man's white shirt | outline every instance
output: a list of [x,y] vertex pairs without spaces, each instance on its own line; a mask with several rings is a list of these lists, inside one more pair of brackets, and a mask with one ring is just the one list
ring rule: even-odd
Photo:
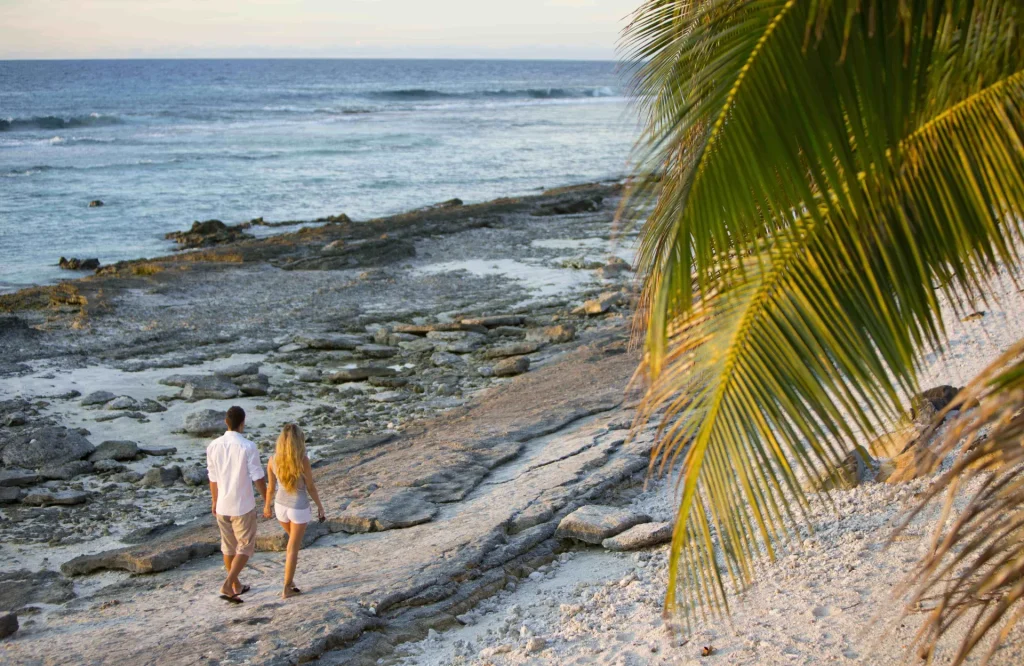
[[210,481],[217,483],[218,495],[216,509],[217,514],[227,516],[243,516],[255,509],[255,499],[252,486],[253,482],[263,478],[264,474],[258,450],[255,444],[238,433],[230,430],[210,443],[207,449],[207,468]]

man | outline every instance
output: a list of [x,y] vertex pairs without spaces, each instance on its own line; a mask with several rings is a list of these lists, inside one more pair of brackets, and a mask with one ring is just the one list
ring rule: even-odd
[[221,545],[227,576],[220,590],[221,598],[232,603],[242,604],[240,595],[251,589],[239,582],[239,575],[255,549],[257,520],[253,487],[253,481],[262,496],[267,497],[267,487],[258,449],[254,443],[242,436],[245,423],[245,411],[240,407],[234,406],[229,409],[225,420],[228,430],[224,435],[211,442],[207,449],[207,466],[212,498],[212,511],[217,521],[221,537]]

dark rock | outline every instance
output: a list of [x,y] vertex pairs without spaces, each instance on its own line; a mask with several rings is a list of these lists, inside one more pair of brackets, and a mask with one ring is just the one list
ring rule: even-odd
[[520,356],[503,359],[493,366],[493,370],[494,376],[500,377],[513,376],[525,373],[529,370],[530,364],[530,359],[525,356]]
[[631,271],[630,264],[624,260],[618,257],[612,257],[605,265],[598,269],[597,273],[600,278],[605,279],[612,279],[618,277],[623,274]]
[[521,315],[497,315],[475,318],[464,319],[460,322],[465,325],[474,326],[483,326],[489,328],[512,326],[521,326],[526,318]]
[[144,487],[168,487],[174,484],[181,476],[181,471],[179,467],[174,466],[168,467],[156,467],[152,468],[145,473],[140,484]]
[[536,341],[521,341],[507,345],[490,349],[484,352],[484,358],[500,358],[523,355],[533,353],[539,350],[543,343]]
[[232,378],[259,374],[260,364],[256,362],[251,363],[244,363],[236,364],[214,372],[218,376]]
[[409,384],[409,380],[407,378],[399,377],[371,377],[366,380],[370,385],[385,388],[400,388]]
[[36,469],[45,465],[55,465],[85,458],[93,452],[95,447],[84,437],[78,433],[61,426],[45,426],[10,439],[0,454],[0,460],[6,466]]
[[11,486],[0,486],[0,504],[7,504],[16,503],[19,499],[21,492],[19,488]]
[[80,403],[83,406],[103,405],[115,399],[118,396],[108,391],[96,391],[85,396]]
[[225,422],[226,412],[212,409],[205,409],[191,412],[185,415],[183,423],[183,431],[188,434],[200,436],[206,436],[224,433],[227,428]]
[[430,521],[438,511],[438,507],[424,498],[421,492],[407,488],[382,488],[374,491],[368,498],[354,500],[338,518],[332,520],[332,527],[351,533],[363,533],[408,527]]
[[124,472],[126,469],[125,465],[112,459],[104,459],[98,461],[93,464],[93,471],[98,474],[107,474]]
[[[140,454],[146,456],[165,456],[174,455],[177,451],[176,447],[139,447],[138,449]],[[221,415],[219,428],[226,428],[222,417],[227,415],[213,410],[206,410],[216,414]]]
[[555,535],[560,538],[571,538],[593,544],[601,544],[604,540],[617,535],[638,524],[650,522],[650,517],[644,514],[636,513],[631,510],[599,505],[586,505],[571,513],[560,521]]
[[441,367],[460,367],[465,366],[465,360],[460,356],[444,351],[439,351],[432,354],[430,358],[431,362],[436,366]]
[[196,401],[206,399],[230,399],[239,396],[239,388],[232,382],[217,376],[210,376],[191,380],[186,382],[182,390],[182,397],[189,401]]
[[667,522],[659,523],[651,522],[634,526],[615,536],[602,541],[602,546],[608,550],[617,551],[629,551],[652,547],[671,541],[673,534],[673,525]]
[[410,324],[403,324],[397,325],[394,329],[396,333],[403,333],[424,336],[431,332],[470,331],[485,334],[488,332],[486,327],[473,324],[467,324],[460,322],[438,322],[436,323],[420,325]]
[[284,270],[341,270],[365,267],[377,267],[415,257],[416,253],[414,242],[396,238],[382,238],[361,241],[347,242],[342,246],[333,248],[329,253],[320,252],[316,256],[270,262]]
[[53,491],[45,489],[37,489],[31,491],[22,498],[21,503],[28,505],[45,506],[56,505],[69,506],[85,503],[89,497],[89,493],[78,491]]
[[166,239],[175,241],[181,249],[189,249],[207,247],[234,242],[253,237],[245,232],[246,226],[240,225],[229,226],[218,220],[208,220],[204,222],[195,221],[189,231],[181,232],[172,232],[165,235]]
[[0,615],[0,640],[4,639],[12,635],[18,631],[19,625],[17,615],[13,613],[4,613]]
[[599,196],[590,198],[585,198],[567,202],[554,204],[549,204],[532,213],[533,215],[538,216],[565,215],[599,211],[603,198]]
[[206,468],[200,465],[190,465],[181,470],[182,481],[189,486],[201,486],[207,484],[209,480]]
[[298,335],[293,338],[293,342],[307,347],[312,349],[325,350],[355,350],[366,342],[364,336],[343,334],[328,334],[316,336]]
[[47,480],[57,480],[68,481],[82,475],[92,473],[93,469],[93,464],[85,460],[77,460],[55,465],[47,465],[42,467],[39,471],[40,477]]
[[25,425],[28,421],[27,417],[24,413],[16,412],[6,416],[5,425],[9,427],[16,427]]
[[855,449],[846,456],[839,466],[819,479],[810,482],[805,486],[812,491],[828,491],[836,489],[848,490],[856,487],[864,481],[875,478],[876,474],[875,470],[878,465],[877,461],[872,457],[864,447],[857,445]]
[[88,205],[89,208],[101,207],[105,205],[103,201],[98,199],[96,200],[91,200]]
[[400,350],[391,346],[376,344],[365,344],[357,348],[357,351],[363,355],[372,358],[389,358],[396,355]]
[[260,374],[255,375],[235,377],[235,381],[239,388],[240,393],[245,396],[266,396],[269,392],[269,379],[266,375]]
[[916,421],[926,421],[925,425],[929,424],[932,416],[949,405],[959,392],[959,388],[948,385],[941,385],[926,390],[914,396],[911,401],[911,416]]
[[104,460],[126,461],[133,460],[139,455],[139,448],[135,442],[124,440],[109,440],[101,443],[90,456],[89,460],[93,462]]
[[369,399],[374,402],[383,403],[390,403],[403,401],[408,399],[408,393],[406,392],[394,390],[395,391],[385,391],[370,395]]
[[40,481],[39,475],[29,470],[17,468],[0,470],[0,487],[24,487],[34,485]]
[[69,270],[96,270],[101,265],[97,258],[82,259],[74,258],[68,259],[64,257],[60,257],[58,265],[60,269]]
[[10,612],[20,610],[28,605],[37,603],[60,604],[75,598],[73,583],[56,572],[43,570],[35,573],[23,569],[0,573],[0,611]]
[[145,399],[138,407],[139,410],[146,413],[158,413],[167,411],[167,408],[155,400],[149,399]]
[[327,381],[331,383],[340,383],[356,381],[362,381],[371,377],[385,377],[394,376],[398,373],[394,369],[386,366],[367,365],[343,369],[331,374],[327,377]]

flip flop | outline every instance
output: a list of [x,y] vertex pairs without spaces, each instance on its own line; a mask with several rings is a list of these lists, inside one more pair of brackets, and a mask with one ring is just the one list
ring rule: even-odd
[[291,591],[297,594],[301,594],[301,590],[297,587],[293,586],[291,587]]
[[243,585],[241,591],[235,596],[239,596],[246,593],[251,590],[251,586],[247,585]]
[[244,603],[242,599],[240,599],[237,595],[233,595],[221,594],[219,598],[233,604],[240,604]]

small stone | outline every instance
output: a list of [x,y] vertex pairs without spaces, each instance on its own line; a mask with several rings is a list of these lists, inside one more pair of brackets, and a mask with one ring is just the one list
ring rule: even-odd
[[498,377],[513,376],[525,373],[529,370],[530,364],[530,359],[525,356],[521,356],[503,359],[493,366],[494,375]]
[[382,403],[391,403],[403,401],[407,399],[408,395],[407,393],[400,391],[384,391],[368,396],[371,401]]
[[136,407],[141,411],[147,413],[157,413],[166,412],[167,408],[155,400],[150,399],[146,399]]
[[321,381],[322,375],[320,371],[316,369],[307,369],[299,372],[296,378],[298,381],[308,383],[317,383]]
[[184,483],[189,486],[199,486],[206,485],[209,481],[207,470],[203,465],[191,465],[181,469],[181,476]]
[[129,396],[120,396],[105,404],[105,408],[109,410],[129,410],[136,409],[138,405],[137,401]]
[[617,551],[629,551],[652,547],[672,540],[673,528],[672,523],[664,522],[653,522],[636,525],[615,536],[602,541],[602,546],[608,550]]
[[575,338],[576,334],[575,327],[569,324],[561,324],[528,331],[526,337],[527,340],[535,340],[547,342],[554,344],[569,342]]
[[102,459],[93,464],[93,471],[101,474],[125,472],[126,468],[123,464],[112,459]]
[[457,615],[456,620],[462,624],[467,626],[476,624],[476,618],[473,614],[467,613],[465,614]]
[[357,348],[356,351],[369,358],[389,358],[394,356],[399,352],[399,348],[378,344],[365,344]]
[[649,516],[626,509],[597,505],[586,505],[571,513],[561,520],[555,534],[558,538],[572,538],[592,544],[600,544],[606,539],[621,533],[635,525],[652,521]]
[[83,460],[79,460],[53,465],[47,465],[42,467],[39,472],[40,476],[44,479],[49,480],[55,480],[68,481],[82,475],[91,473],[93,470],[93,463]]
[[82,398],[80,405],[85,406],[102,405],[115,399],[118,396],[108,391],[97,391],[89,394]]
[[458,355],[442,351],[439,351],[432,354],[430,359],[433,364],[438,367],[459,367],[465,365],[465,361]]
[[185,415],[183,423],[183,431],[188,434],[200,436],[206,436],[223,433],[226,429],[225,419],[226,417],[226,412],[212,409],[204,409],[191,412]]
[[174,484],[177,479],[181,477],[181,470],[176,466],[168,467],[156,467],[152,468],[145,473],[141,481],[142,487],[168,487]]
[[596,299],[586,301],[583,306],[585,313],[592,316],[602,314],[608,311],[614,305],[619,304],[623,296],[618,292],[604,292]]
[[138,450],[141,455],[148,456],[165,456],[174,455],[177,451],[176,447],[139,447]]
[[546,640],[540,637],[535,636],[529,639],[525,647],[526,653],[531,654],[539,652],[546,647]]
[[494,370],[492,366],[480,366],[477,371],[480,376],[485,377],[490,377],[494,376]]

